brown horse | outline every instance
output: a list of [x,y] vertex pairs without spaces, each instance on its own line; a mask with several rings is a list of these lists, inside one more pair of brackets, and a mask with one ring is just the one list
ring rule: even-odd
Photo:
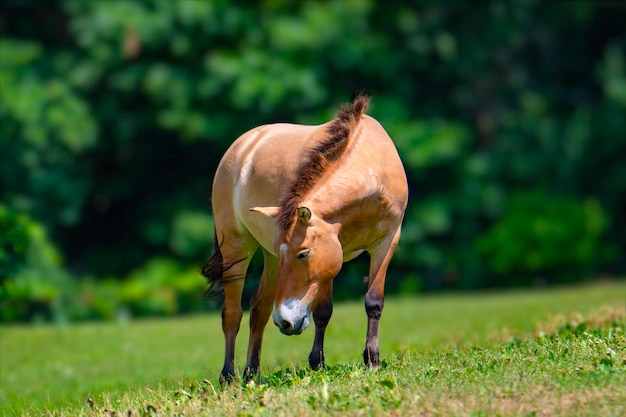
[[344,263],[367,251],[370,255],[370,267],[365,298],[365,308],[368,319],[367,336],[363,355],[365,364],[373,369],[379,367],[378,325],[383,307],[386,272],[400,236],[400,229],[408,198],[406,175],[393,142],[378,122],[364,114],[370,99],[359,95],[353,103],[343,108],[336,119],[320,126],[277,124],[261,126],[246,132],[233,143],[220,162],[213,182],[212,199],[215,224],[215,251],[202,270],[214,291],[225,293],[222,315],[222,325],[225,338],[225,357],[221,378],[229,382],[234,376],[234,347],[242,316],[241,298],[247,269],[254,252],[261,247],[264,259],[264,267],[259,287],[251,302],[250,333],[245,374],[249,376],[258,373],[263,332],[270,315],[283,334],[290,335],[299,334],[309,325],[311,313],[315,324],[315,338],[308,362],[313,369],[319,369],[324,363],[323,347],[325,331],[332,313],[332,282]]

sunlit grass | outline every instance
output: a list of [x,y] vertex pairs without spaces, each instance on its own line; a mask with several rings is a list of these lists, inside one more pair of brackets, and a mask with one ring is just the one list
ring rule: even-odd
[[[394,400],[413,411],[420,403],[412,392],[432,405],[446,397],[448,404],[455,404],[465,398],[479,409],[487,410],[479,391],[485,389],[485,398],[498,402],[497,392],[527,396],[528,400],[543,395],[556,408],[558,401],[551,395],[530,392],[529,384],[563,396],[578,393],[590,398],[624,398],[624,391],[615,390],[615,374],[591,371],[576,375],[577,366],[583,369],[596,359],[599,364],[610,349],[626,361],[622,335],[606,327],[592,338],[575,334],[567,343],[555,339],[546,345],[542,335],[558,329],[558,315],[568,318],[573,311],[585,316],[604,305],[610,311],[621,311],[626,301],[626,283],[622,281],[553,290],[388,298],[381,322],[380,341],[385,368],[377,373],[367,372],[361,364],[366,321],[362,301],[337,305],[328,330],[326,355],[329,369],[318,374],[307,370],[306,362],[313,335],[311,329],[298,337],[284,337],[270,324],[267,329],[262,358],[262,377],[257,385],[243,389],[233,387],[213,399],[212,388],[220,392],[217,380],[223,357],[223,340],[219,315],[138,321],[124,324],[94,323],[60,327],[4,327],[0,329],[0,400],[4,415],[21,414],[40,415],[42,410],[70,409],[65,415],[76,415],[90,395],[96,406],[140,409],[148,404],[172,407],[187,398],[189,407],[197,407],[200,413],[210,400],[223,405],[220,413],[269,411],[269,405],[249,403],[258,396],[266,404],[270,398],[291,403],[300,401],[301,412],[350,410],[359,414],[359,401],[376,411],[394,410]],[[247,342],[247,325],[242,325],[237,348],[238,367],[243,367]],[[507,372],[507,366],[513,373],[526,369],[532,372],[518,381]],[[200,390],[208,397],[198,404],[187,397],[185,392],[195,398]],[[245,398],[244,406],[228,399]],[[347,399],[354,399],[355,406],[349,409]],[[290,398],[289,380],[296,397]],[[502,362],[508,351],[510,362]],[[611,342],[608,336],[622,338]],[[615,366],[624,366],[615,358]]]

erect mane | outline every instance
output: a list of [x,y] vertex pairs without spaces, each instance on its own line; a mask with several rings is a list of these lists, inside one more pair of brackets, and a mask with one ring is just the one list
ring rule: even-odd
[[312,189],[331,163],[335,161],[340,157],[347,145],[350,135],[357,125],[362,115],[366,110],[370,101],[370,97],[359,94],[351,104],[342,107],[337,116],[327,127],[326,131],[327,137],[315,146],[307,150],[293,182],[290,184],[280,205],[280,209],[277,220],[280,229],[287,229],[293,221],[293,217],[302,199]]

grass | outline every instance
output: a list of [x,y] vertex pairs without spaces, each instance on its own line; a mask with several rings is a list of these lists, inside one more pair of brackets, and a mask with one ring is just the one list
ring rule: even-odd
[[[305,365],[314,332],[307,330],[302,336],[287,338],[270,325],[267,329],[262,359],[262,377],[254,383],[220,388],[217,379],[222,363],[223,340],[219,315],[117,323],[93,323],[60,327],[35,327],[7,326],[0,328],[0,412],[4,415],[30,416],[177,415],[377,415],[591,415],[617,416],[626,414],[626,338],[624,331],[626,282],[620,281],[539,291],[498,292],[466,295],[444,295],[387,298],[381,324],[380,339],[383,364],[378,372],[367,371],[361,363],[366,321],[362,301],[337,305],[327,333],[327,369],[313,373]],[[244,366],[248,326],[242,325],[237,350],[238,367]]]

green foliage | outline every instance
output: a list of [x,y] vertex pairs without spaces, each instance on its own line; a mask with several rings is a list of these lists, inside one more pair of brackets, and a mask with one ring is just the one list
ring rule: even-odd
[[584,274],[584,268],[607,252],[600,244],[600,237],[608,225],[606,215],[596,201],[588,200],[581,204],[576,200],[560,197],[551,196],[539,191],[517,193],[510,200],[509,207],[502,218],[476,241],[477,249],[495,272],[511,276],[531,277],[546,274],[560,277],[570,275],[576,271]]
[[27,254],[29,243],[29,237],[27,232],[28,222],[26,216],[13,212],[4,205],[0,203],[0,284],[4,284],[6,280],[16,275],[20,268],[26,261]]
[[205,212],[190,212],[184,211],[176,214],[171,228],[170,241],[170,246],[173,252],[180,256],[190,258],[198,257],[205,253],[207,247],[210,247],[213,239],[213,222],[212,217]]
[[390,131],[393,137],[402,137],[403,141],[398,142],[398,148],[407,169],[419,170],[453,161],[467,151],[470,134],[465,126],[450,121],[435,120],[427,121],[391,124],[393,129],[397,129],[397,133]]
[[153,258],[145,265],[133,271],[122,280],[108,278],[99,280],[88,277],[74,283],[69,275],[58,267],[58,255],[48,241],[37,236],[43,230],[39,226],[33,236],[30,252],[45,257],[36,261],[31,260],[13,279],[5,283],[0,304],[2,308],[2,320],[7,323],[22,320],[34,320],[76,321],[92,319],[102,319],[124,321],[132,317],[158,316],[189,313],[210,309],[216,309],[218,300],[204,300],[202,295],[206,288],[205,284],[198,276],[198,271],[173,260],[164,258]]
[[182,313],[201,310],[202,304],[202,293],[205,286],[203,281],[198,279],[198,272],[194,269],[183,269],[180,264],[172,260],[155,258],[145,265],[131,273],[126,279],[121,289],[120,302],[124,307],[130,309],[131,313],[136,316],[164,315]]
[[35,320],[55,319],[63,321],[62,296],[72,285],[71,277],[62,267],[62,259],[59,250],[50,240],[44,226],[25,215],[16,215],[4,206],[0,204],[0,222],[2,241],[0,256],[2,271],[2,286],[0,290],[0,318],[4,321],[13,321],[26,319]]
[[0,115],[3,121],[0,128],[0,153],[3,159],[0,168],[0,180],[3,186],[2,197],[11,207],[34,216],[50,226],[71,225],[77,222],[80,210],[90,186],[84,163],[79,158],[96,143],[97,127],[85,102],[75,94],[67,80],[59,76],[47,76],[43,67],[50,64],[40,45],[29,41],[2,40],[0,46],[2,57],[0,68],[0,89],[2,96],[0,103]]
[[[153,301],[132,298],[133,311],[182,312],[177,286],[160,277],[198,269],[213,245],[209,201],[212,176],[224,150],[246,129],[271,122],[323,123],[334,116],[337,106],[361,90],[374,96],[369,113],[377,118],[394,139],[409,176],[410,199],[398,252],[390,268],[393,279],[388,280],[390,290],[408,292],[437,289],[471,289],[533,282],[538,273],[546,283],[556,283],[575,269],[588,275],[624,273],[626,259],[613,249],[626,247],[624,196],[626,192],[626,72],[626,43],[621,16],[624,6],[585,2],[568,5],[496,1],[483,5],[358,1],[240,3],[190,0],[43,1],[5,1],[0,8],[0,199],[10,214],[1,220],[12,236],[3,238],[2,275],[32,268],[19,235],[22,214],[43,228],[64,262],[56,266],[75,289],[57,290],[70,317],[114,316],[124,301],[90,303],[74,297],[86,290],[85,300],[104,300],[111,290],[120,295],[126,284]],[[340,300],[362,294],[363,264],[346,268],[334,287]],[[553,232],[522,231],[523,243],[512,237],[515,225],[554,220]],[[526,190],[544,189],[550,207],[524,211],[520,198],[538,199]],[[546,212],[560,205],[551,196],[562,196],[571,209],[566,219]],[[133,272],[143,269],[167,289],[153,289]],[[582,216],[602,217],[602,228],[584,229]],[[555,233],[574,237],[554,250]]]

